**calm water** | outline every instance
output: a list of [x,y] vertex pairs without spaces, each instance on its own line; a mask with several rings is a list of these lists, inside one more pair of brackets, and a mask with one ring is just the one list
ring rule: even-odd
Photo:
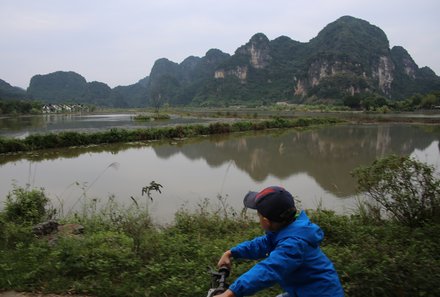
[[51,132],[56,133],[62,131],[82,131],[91,132],[104,129],[117,128],[122,128],[126,129],[135,128],[141,128],[182,124],[201,123],[208,122],[208,119],[194,118],[188,117],[172,116],[170,120],[148,121],[134,121],[135,114],[126,113],[124,114],[52,114],[33,116],[11,117],[0,117],[0,136],[10,137],[23,138],[31,134],[40,133],[47,133]]
[[188,141],[131,146],[124,145],[73,149],[18,156],[0,156],[0,201],[4,201],[13,184],[21,186],[43,187],[56,205],[62,204],[65,212],[77,209],[86,199],[98,198],[105,202],[113,194],[119,202],[129,205],[132,197],[144,203],[149,199],[141,195],[141,189],[153,180],[163,185],[162,194],[152,192],[154,200],[149,206],[153,217],[160,222],[172,221],[174,213],[183,206],[190,209],[194,208],[206,198],[210,199],[214,205],[218,205],[217,195],[227,198],[227,203],[238,210],[242,208],[242,198],[248,190],[257,190],[272,184],[282,185],[292,192],[305,208],[315,208],[319,205],[342,212],[353,209],[356,184],[350,173],[357,166],[369,164],[378,157],[393,153],[413,156],[440,169],[440,127],[432,125],[421,126],[398,124],[382,124],[378,125],[355,125],[336,126],[301,132],[294,131],[254,133],[192,139]]

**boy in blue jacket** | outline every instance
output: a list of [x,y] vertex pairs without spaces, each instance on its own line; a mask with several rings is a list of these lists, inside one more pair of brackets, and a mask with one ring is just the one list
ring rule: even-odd
[[292,195],[282,187],[272,186],[258,192],[249,192],[244,199],[245,207],[257,210],[262,228],[266,231],[266,235],[242,243],[225,252],[219,261],[218,266],[226,266],[231,268],[231,258],[260,259],[264,259],[234,281],[227,291],[217,296],[222,297],[239,297],[252,295],[257,292],[278,283],[285,292],[283,296],[297,297],[312,296],[320,297],[329,296],[335,297],[344,296],[344,292],[333,264],[320,249],[319,245],[323,239],[323,232],[320,227],[311,222],[304,211],[297,213]]

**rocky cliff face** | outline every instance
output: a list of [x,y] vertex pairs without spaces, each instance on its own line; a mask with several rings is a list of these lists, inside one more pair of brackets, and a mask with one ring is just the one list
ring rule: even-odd
[[[345,93],[352,95],[365,92],[369,92],[373,90],[378,90],[385,95],[390,95],[392,83],[394,78],[394,73],[395,67],[390,56],[380,56],[376,62],[376,65],[372,66],[370,72],[363,71],[361,64],[337,60],[317,60],[310,63],[307,73],[300,79],[294,79],[295,84],[294,91],[294,95],[304,97],[308,95],[311,88],[318,87],[324,79],[335,78],[342,75],[354,77],[357,79],[347,86],[338,85],[335,83],[334,87]],[[364,82],[364,87],[359,86],[359,80]]]
[[[383,31],[365,21],[346,16],[328,25],[313,39],[306,45],[308,62],[304,66],[308,70],[297,78],[295,89],[295,95],[305,97],[320,87],[323,81],[327,82],[333,78],[333,88],[336,93],[353,95],[359,93],[377,91],[385,95],[390,95],[395,69],[390,53],[388,39]],[[346,77],[347,81],[337,83],[338,77]]]
[[[417,65],[402,47],[397,47],[390,51],[388,40],[385,33],[379,28],[363,20],[345,16],[328,25],[313,39],[309,42],[304,44],[294,43],[285,38],[271,42],[261,33],[254,35],[248,43],[238,49],[232,59],[236,62],[228,64],[229,69],[220,69],[215,72],[214,79],[224,79],[230,76],[234,76],[240,80],[241,84],[251,85],[253,80],[264,75],[271,84],[280,80],[282,74],[289,82],[290,88],[277,93],[283,95],[277,100],[287,100],[296,98],[326,99],[337,99],[347,95],[354,95],[364,93],[378,94],[397,99],[410,95],[418,89],[420,90],[414,82],[422,77]],[[435,85],[440,87],[440,79],[435,75],[429,79],[431,86]],[[260,80],[259,85],[265,85],[264,81]],[[286,44],[290,47],[287,51]],[[253,74],[249,73],[254,68]],[[271,87],[266,84],[266,89]]]
[[396,99],[406,98],[416,92],[422,93],[440,87],[440,78],[431,71],[419,68],[408,53],[401,47],[389,48],[389,42],[385,33],[379,28],[363,20],[348,16],[344,16],[329,24],[314,38],[306,43],[295,41],[283,35],[271,41],[262,33],[255,34],[247,43],[240,47],[230,56],[218,50],[211,50],[202,58],[191,57],[180,64],[159,60],[157,64],[165,64],[169,66],[152,67],[149,84],[150,92],[154,84],[161,85],[165,100],[171,104],[196,102],[198,104],[208,101],[212,103],[256,101],[264,102],[289,101],[341,100],[345,95],[370,94],[377,94]]
[[402,72],[407,76],[412,79],[415,79],[418,70],[418,66],[417,65],[408,53],[403,47],[400,46],[396,46],[391,49],[391,54],[394,58],[394,63],[400,66]]
[[[190,103],[196,95],[203,87],[207,79],[212,78],[215,74],[215,69],[231,56],[224,53],[217,49],[212,49],[207,52],[205,56],[201,58],[197,57],[189,57],[179,64],[173,62],[166,59],[161,59],[156,62],[151,71],[149,78],[146,101],[160,106],[161,102],[157,102],[157,97],[161,98],[162,103],[168,103],[174,105],[181,105]],[[225,73],[218,73],[219,77]],[[246,70],[242,75],[246,76]],[[239,73],[236,77],[240,77]]]
[[383,56],[379,57],[379,62],[377,68],[372,70],[372,77],[373,79],[377,79],[378,83],[378,87],[380,91],[384,94],[389,95],[391,90],[391,85],[394,78],[394,65],[391,60],[392,59],[388,56]]
[[243,46],[236,50],[235,55],[242,55],[246,57],[249,63],[253,68],[260,69],[266,68],[270,63],[272,59],[270,55],[270,42],[268,38],[262,33],[258,33],[253,36],[247,44]]
[[214,76],[215,79],[223,79],[228,76],[234,76],[239,79],[241,83],[245,83],[247,79],[248,70],[247,66],[237,66],[236,68],[225,71],[224,69],[218,70],[215,71]]
[[270,65],[272,58],[270,55],[270,41],[264,34],[258,33],[253,36],[248,43],[242,46],[235,51],[235,56],[232,60],[232,62],[222,66],[214,72],[214,79],[223,79],[229,76],[234,76],[239,79],[241,83],[245,83],[248,78],[248,72],[250,67],[256,69],[263,69]]

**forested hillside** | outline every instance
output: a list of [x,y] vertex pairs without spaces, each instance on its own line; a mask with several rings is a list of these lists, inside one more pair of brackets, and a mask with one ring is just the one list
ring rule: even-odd
[[204,57],[190,56],[179,64],[165,58],[157,59],[148,76],[129,86],[119,86],[112,89],[103,82],[87,82],[85,78],[76,73],[60,71],[44,75],[36,75],[31,79],[29,87],[26,92],[12,87],[4,81],[0,85],[0,98],[15,98],[20,97],[54,103],[64,102],[93,104],[101,106],[120,107],[134,107],[170,105],[220,106],[237,104],[256,105],[285,101],[295,103],[341,103],[349,97],[362,98],[378,96],[394,101],[402,100],[417,94],[425,94],[440,90],[440,78],[428,67],[419,68],[408,52],[401,46],[390,47],[387,36],[380,28],[360,19],[349,16],[344,16],[324,27],[316,37],[305,43],[299,42],[283,35],[270,41],[263,33],[257,33],[231,55],[216,49],[209,49]]

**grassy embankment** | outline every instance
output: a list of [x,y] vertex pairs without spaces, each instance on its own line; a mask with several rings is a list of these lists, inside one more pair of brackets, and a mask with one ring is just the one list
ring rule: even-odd
[[248,121],[243,121],[231,123],[214,123],[207,125],[190,125],[170,127],[152,128],[131,130],[117,129],[113,129],[106,131],[93,133],[71,132],[66,132],[43,134],[30,135],[24,139],[4,138],[0,137],[0,153],[5,153],[24,152],[36,150],[91,145],[97,145],[111,143],[133,142],[159,140],[192,137],[202,135],[208,135],[229,133],[236,132],[251,131],[280,128],[298,128],[338,123],[343,121],[335,118],[308,118],[290,119],[276,118],[270,120]]
[[[208,266],[215,265],[223,251],[235,244],[261,234],[261,230],[255,221],[224,209],[208,209],[207,205],[192,213],[184,211],[176,214],[174,225],[160,228],[153,225],[147,212],[133,208],[128,210],[109,205],[107,209],[97,212],[92,211],[92,207],[86,212],[75,217],[65,218],[61,222],[80,223],[85,227],[84,235],[60,237],[55,244],[49,244],[47,239],[39,239],[32,235],[29,225],[3,221],[1,227],[0,288],[30,291],[63,292],[75,292],[88,293],[94,296],[205,296],[209,285]],[[347,296],[439,296],[440,260],[438,256],[440,224],[429,224],[415,228],[406,227],[394,222],[377,223],[360,216],[340,216],[329,211],[320,210],[311,212],[311,219],[324,229],[326,237],[322,247],[337,268]],[[250,267],[254,262],[235,262],[230,280],[234,279]],[[275,296],[279,288],[261,292],[257,296]]]
[[[82,235],[67,235],[59,234],[57,240],[33,235],[31,226],[56,216],[43,190],[17,188],[9,194],[4,210],[0,211],[0,289],[71,293],[78,292],[98,296],[205,296],[210,284],[206,267],[215,265],[223,251],[240,242],[262,234],[259,224],[244,212],[239,213],[227,206],[227,201],[219,197],[218,205],[202,202],[196,211],[183,210],[176,213],[174,222],[167,226],[154,226],[144,202],[138,201],[130,207],[120,207],[111,198],[102,209],[96,209],[96,200],[91,200],[82,210],[70,217],[57,217],[60,223],[78,223],[85,227]],[[355,215],[338,215],[330,211],[322,210],[309,211],[311,220],[321,226],[326,235],[322,248],[334,264],[339,274],[347,296],[440,296],[440,262],[439,252],[440,244],[439,232],[440,180],[434,177],[433,170],[418,162],[405,157],[394,156],[380,161],[376,161],[372,166],[355,171],[361,191],[368,192],[376,203],[385,198],[385,204],[373,203],[369,200],[364,201]],[[253,265],[253,261],[235,261],[231,281]],[[260,292],[257,296],[273,296],[281,290],[277,287]]]

